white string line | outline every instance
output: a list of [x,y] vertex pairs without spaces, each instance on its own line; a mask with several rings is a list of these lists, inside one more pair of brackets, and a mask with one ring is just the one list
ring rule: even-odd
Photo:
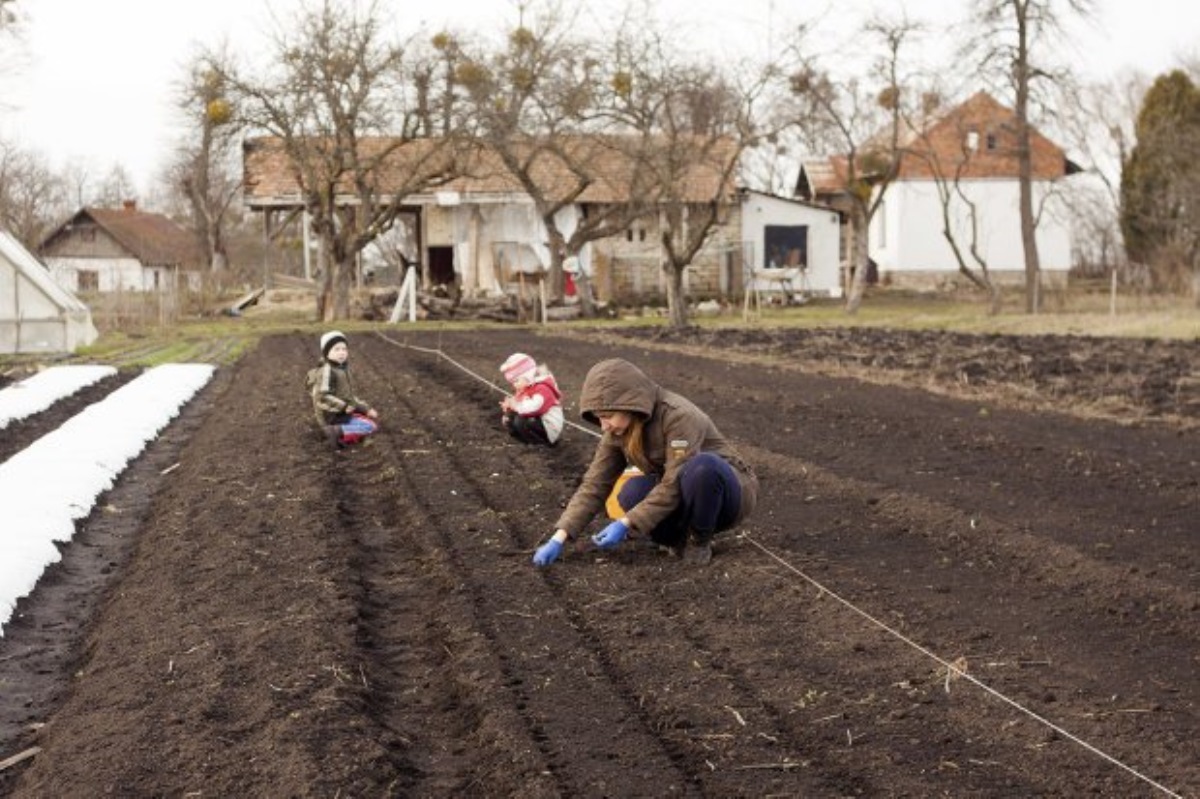
[[[448,362],[474,379],[486,385],[496,391],[506,396],[512,395],[494,382],[490,381],[474,372],[467,367],[447,355],[440,349],[431,349],[396,341],[381,333],[376,333],[380,338],[394,345],[429,354],[433,354]],[[572,421],[564,418],[564,423],[576,429],[599,437],[599,434]]]
[[951,673],[963,678],[990,694],[1076,743],[1176,799],[1182,799],[1178,794],[1048,720],[979,680],[960,668],[857,607],[786,561],[750,536],[748,532],[742,532],[742,537],[765,554],[810,583],[823,593],[828,595],[847,608],[943,666]]
[[[845,607],[947,669],[947,673],[963,678],[1005,703],[1166,794],[1174,799],[1182,799],[1181,795],[1175,792],[1010,698],[856,606],[791,564],[743,531],[740,535],[766,555],[814,586],[821,592],[828,595]],[[396,342],[380,334],[380,336],[391,343],[439,356],[474,378],[504,393],[502,389],[473,372],[438,349],[434,350]],[[565,422],[584,432],[599,438],[600,434],[594,430],[582,427],[569,421]]]

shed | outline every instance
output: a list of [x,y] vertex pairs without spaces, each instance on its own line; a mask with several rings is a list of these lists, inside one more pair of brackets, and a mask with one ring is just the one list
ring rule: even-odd
[[841,213],[828,206],[778,196],[743,188],[741,211],[741,240],[754,251],[746,254],[745,262],[757,275],[760,290],[769,289],[771,281],[764,281],[761,271],[792,274],[791,288],[804,294],[837,297],[841,295],[840,259]]
[[89,309],[70,292],[56,283],[42,264],[19,242],[7,232],[0,230],[0,353],[7,354],[73,352],[76,348],[92,343],[98,336]]

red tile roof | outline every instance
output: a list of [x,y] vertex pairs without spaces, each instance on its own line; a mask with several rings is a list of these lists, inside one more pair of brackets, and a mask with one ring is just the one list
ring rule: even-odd
[[[439,139],[421,139],[402,142],[387,138],[360,139],[365,158],[379,158],[377,194],[388,197],[397,192],[428,195],[434,192],[457,192],[467,198],[498,197],[527,194],[520,182],[504,165],[498,153],[477,142],[457,154],[457,176],[425,188],[411,177],[421,168],[430,174],[428,159],[438,159],[439,169],[449,165],[452,154]],[[571,165],[582,168],[591,182],[574,201],[582,203],[608,203],[625,201],[639,191],[638,184],[645,175],[644,161],[631,154],[637,150],[630,139],[579,136],[558,138],[539,153],[533,143],[517,155],[524,159],[536,156],[529,171],[535,184],[552,198],[565,198],[576,190],[580,178],[571,171]],[[251,207],[296,204],[300,197],[299,186],[281,139],[270,136],[248,139],[243,146],[245,199]],[[718,141],[707,158],[690,169],[681,182],[682,199],[691,202],[711,201],[721,188],[722,166],[737,154],[732,140]],[[732,203],[736,190],[731,176],[725,180],[726,198]],[[548,147],[555,145],[562,147],[563,156],[555,156]],[[343,190],[349,195],[352,187],[348,179]]]
[[132,206],[120,209],[82,208],[67,222],[52,232],[39,247],[39,252],[52,249],[54,241],[67,234],[72,227],[77,226],[89,219],[106,232],[122,247],[145,266],[184,266],[195,267],[203,264],[203,252],[195,234],[161,214],[141,211]]
[[[906,143],[898,179],[917,179],[934,177],[935,162],[939,173],[949,178],[957,173],[964,179],[1015,178],[1018,172],[1015,112],[999,103],[990,94],[981,91],[935,120],[919,135],[913,134]],[[1034,128],[1031,132],[1032,177],[1036,180],[1052,180],[1068,174],[1071,168],[1063,150]],[[969,135],[975,141],[971,150],[965,146]]]
[[[1014,112],[1001,104],[986,92],[980,92],[935,119],[921,133],[910,132],[901,143],[903,150],[900,168],[895,181],[931,179],[937,174],[949,179],[957,174],[963,179],[1015,179],[1018,174]],[[811,188],[814,198],[845,193],[848,159],[843,155],[803,162],[802,176]],[[1052,180],[1071,173],[1077,168],[1067,159],[1063,150],[1035,129],[1031,133],[1033,180]],[[974,140],[974,149],[965,147],[969,136]]]

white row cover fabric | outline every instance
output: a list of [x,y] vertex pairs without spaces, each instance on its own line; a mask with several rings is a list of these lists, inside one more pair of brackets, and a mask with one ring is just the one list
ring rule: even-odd
[[5,509],[0,542],[0,636],[19,599],[30,593],[47,567],[61,558],[56,543],[69,541],[74,535],[76,521],[89,515],[101,493],[109,489],[131,460],[175,417],[186,402],[209,381],[216,367],[206,364],[169,364],[155,367],[83,411],[0,465],[0,508]]
[[67,397],[117,372],[116,367],[100,365],[81,364],[77,365],[60,365],[47,368],[19,382],[0,389],[0,431],[11,423],[49,408],[54,402]]

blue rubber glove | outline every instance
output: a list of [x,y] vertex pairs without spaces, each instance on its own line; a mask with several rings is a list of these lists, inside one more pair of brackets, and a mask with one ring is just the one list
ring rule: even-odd
[[611,549],[615,547],[626,538],[630,527],[620,519],[611,523],[598,533],[592,539],[593,543],[599,548],[603,550]]
[[562,552],[563,544],[552,538],[537,549],[533,557],[532,561],[535,566],[544,567],[549,565],[555,561]]

